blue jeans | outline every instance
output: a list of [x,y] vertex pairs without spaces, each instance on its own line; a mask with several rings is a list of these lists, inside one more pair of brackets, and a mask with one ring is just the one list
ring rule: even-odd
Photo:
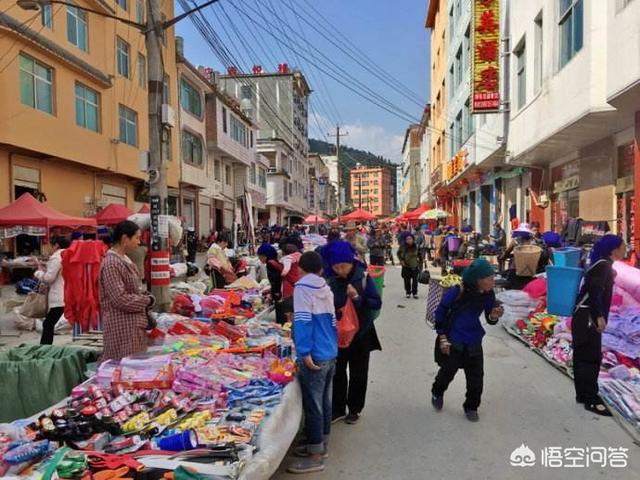
[[314,362],[321,368],[317,370],[312,370],[305,366],[303,362],[299,360],[299,379],[302,390],[305,419],[305,432],[307,440],[307,451],[312,454],[318,454],[323,452],[330,433],[332,414],[332,387],[335,370],[335,359],[325,362]]

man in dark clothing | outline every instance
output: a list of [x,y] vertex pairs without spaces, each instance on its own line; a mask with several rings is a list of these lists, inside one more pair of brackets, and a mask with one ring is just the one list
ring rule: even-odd
[[385,243],[381,233],[378,229],[377,231],[373,231],[367,243],[369,249],[370,259],[370,265],[385,265]]
[[187,258],[187,262],[191,263],[195,263],[196,259],[197,247],[198,242],[196,233],[194,227],[190,227],[187,229],[186,238]]

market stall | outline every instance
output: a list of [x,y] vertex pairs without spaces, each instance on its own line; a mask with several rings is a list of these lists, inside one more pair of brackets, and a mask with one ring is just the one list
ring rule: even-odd
[[127,219],[135,213],[132,210],[123,205],[117,204],[109,204],[97,213],[95,217],[98,225],[115,225]]
[[157,320],[157,327],[149,333],[152,345],[146,355],[104,362],[87,381],[73,388],[68,398],[30,418],[0,427],[0,476],[8,476],[31,469],[50,478],[49,473],[57,474],[59,478],[79,478],[85,473],[116,471],[133,476],[137,470],[148,478],[162,478],[165,471],[174,471],[176,475],[189,474],[217,475],[222,478],[267,479],[276,471],[298,430],[302,413],[301,393],[294,376],[295,369],[289,328],[269,322],[270,308],[263,303],[260,290],[247,283],[245,287],[199,294],[197,285],[183,284],[175,295],[173,313],[161,314]]
[[[613,265],[617,272],[612,308],[607,327],[602,338],[603,360],[599,380],[601,395],[619,423],[636,441],[640,441],[640,271],[619,261]],[[547,308],[547,279],[538,278],[526,286],[523,291],[512,290],[499,293],[496,297],[504,303],[505,313],[501,323],[507,332],[521,341],[563,373],[573,378],[572,360],[573,356],[571,325],[571,317],[549,314]]]

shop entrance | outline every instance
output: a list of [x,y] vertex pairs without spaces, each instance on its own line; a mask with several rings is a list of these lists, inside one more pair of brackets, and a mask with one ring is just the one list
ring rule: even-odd
[[483,236],[489,236],[491,228],[490,222],[491,223],[491,185],[481,186],[481,196],[482,200],[481,209],[481,232]]

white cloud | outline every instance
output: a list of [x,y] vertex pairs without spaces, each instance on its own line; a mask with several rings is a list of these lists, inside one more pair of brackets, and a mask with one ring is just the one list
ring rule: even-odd
[[[380,155],[396,163],[400,163],[402,155],[401,150],[404,139],[404,134],[399,134],[390,131],[379,125],[371,125],[358,121],[352,124],[348,124],[341,126],[341,130],[349,134],[341,139],[342,145],[348,146],[352,148],[368,151],[376,155]],[[314,122],[310,121],[310,135],[314,138],[324,139],[323,134],[319,132]],[[332,123],[327,121],[319,116],[320,125],[329,125]],[[328,141],[333,141],[335,137],[330,137]]]

